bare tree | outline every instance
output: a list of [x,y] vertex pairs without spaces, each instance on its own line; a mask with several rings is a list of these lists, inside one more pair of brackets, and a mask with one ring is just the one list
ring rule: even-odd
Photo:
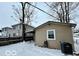
[[[26,23],[30,25],[31,25],[31,21],[33,21],[35,16],[37,15],[35,15],[36,13],[35,8],[31,6],[28,4],[26,3],[28,2],[25,2],[24,13],[25,17],[24,15],[25,20],[25,24]],[[16,5],[12,5],[13,9],[14,16],[10,16],[13,17],[17,22],[19,20],[21,23],[22,19],[22,15],[23,17],[22,12],[22,3],[20,3]],[[36,6],[37,3],[30,2],[30,4],[32,4]],[[23,4],[24,4],[24,3],[23,2]]]
[[[19,4],[21,5],[18,5],[17,9],[14,4],[13,7],[15,18],[16,20],[20,20],[20,21],[22,24],[22,40],[25,40],[25,32],[26,28],[25,27],[25,23],[28,24],[32,25],[31,24],[31,22],[34,16],[35,10],[35,9],[25,2],[20,2]],[[32,4],[36,5],[36,3],[29,2]]]
[[55,19],[61,21],[59,22],[69,23],[70,21],[71,19],[72,21],[72,15],[74,10],[78,7],[79,3],[77,2],[49,2],[47,3],[46,1],[45,3],[49,8],[51,12]]

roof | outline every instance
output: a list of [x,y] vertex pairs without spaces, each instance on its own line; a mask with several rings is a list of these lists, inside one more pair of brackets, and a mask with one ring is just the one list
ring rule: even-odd
[[12,25],[12,27],[23,24],[21,23],[16,24]]
[[4,29],[13,29],[9,27],[5,27],[3,29],[2,27],[2,31]]
[[[12,27],[19,26],[17,25],[22,25],[22,23],[17,23],[19,24],[12,25]],[[34,28],[36,28],[30,25],[26,24],[24,25],[29,26]]]
[[36,29],[42,27],[46,25],[50,25],[51,24],[56,25],[54,24],[63,25],[67,25],[71,27],[76,27],[76,24],[72,23],[64,23],[51,21],[47,21],[49,22],[44,23],[34,29]]

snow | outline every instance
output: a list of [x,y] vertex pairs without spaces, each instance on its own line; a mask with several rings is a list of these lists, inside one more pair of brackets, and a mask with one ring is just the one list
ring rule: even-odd
[[61,53],[61,51],[60,50],[52,49],[41,47],[35,46],[34,42],[20,42],[20,43],[9,45],[0,47],[0,56],[63,56],[65,54]]
[[[62,50],[52,49],[41,47],[39,47],[34,44],[34,42],[21,42],[19,43],[13,44],[5,46],[1,46],[0,49],[0,56],[64,56],[63,52],[62,54],[61,51]],[[74,37],[74,44],[76,53],[79,53],[79,38],[78,37]]]

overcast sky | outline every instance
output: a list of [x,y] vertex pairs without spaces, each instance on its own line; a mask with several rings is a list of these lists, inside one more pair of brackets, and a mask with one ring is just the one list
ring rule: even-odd
[[[14,14],[13,13],[12,5],[18,4],[16,3],[10,3],[12,2],[6,3],[7,2],[4,3],[0,2],[0,29],[4,27],[12,27],[10,26],[19,22],[17,21],[16,21],[12,18],[10,17]],[[49,19],[48,15],[47,15],[44,13],[38,10],[36,10],[37,17],[35,19],[32,23],[33,26],[37,26],[49,20],[52,20],[50,19]],[[42,9],[46,11],[49,10],[45,7],[47,6],[42,3],[38,3],[37,6]],[[74,19],[78,25],[79,23],[79,15],[77,15],[75,19]],[[79,8],[78,8],[75,13],[76,15],[76,13],[79,14],[79,9],[78,11]]]

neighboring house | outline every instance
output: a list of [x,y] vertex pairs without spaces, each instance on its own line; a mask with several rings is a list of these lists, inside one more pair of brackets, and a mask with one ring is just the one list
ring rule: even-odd
[[11,35],[9,33],[11,32],[9,31],[13,29],[9,27],[4,27],[3,29],[2,27],[2,31],[1,34],[2,32],[2,37],[9,37]]
[[79,32],[75,32],[73,33],[74,43],[79,44]]
[[[18,37],[22,36],[22,24],[20,23],[18,24],[12,25],[12,28],[8,27],[2,28],[2,37]],[[25,24],[25,29],[26,27],[25,33],[29,32],[34,31],[34,27],[33,27],[29,25]],[[30,35],[31,35],[31,34],[30,33]]]
[[[18,24],[12,25],[14,31],[13,32],[13,37],[18,36],[22,36],[22,24],[20,23]],[[27,33],[33,31],[34,31],[34,27],[29,25],[25,24],[25,30],[26,28],[25,33]]]
[[72,44],[72,45],[74,49],[73,36],[72,31],[72,27],[75,27],[76,25],[77,24],[68,23],[70,24],[66,23],[62,23],[50,21],[47,22],[39,26],[35,29],[35,44],[39,45],[40,46],[44,46],[44,42],[47,41],[48,43],[48,47],[51,48],[55,48],[60,49],[60,42],[67,42]]
[[73,37],[79,37],[79,32],[77,33],[73,33]]

